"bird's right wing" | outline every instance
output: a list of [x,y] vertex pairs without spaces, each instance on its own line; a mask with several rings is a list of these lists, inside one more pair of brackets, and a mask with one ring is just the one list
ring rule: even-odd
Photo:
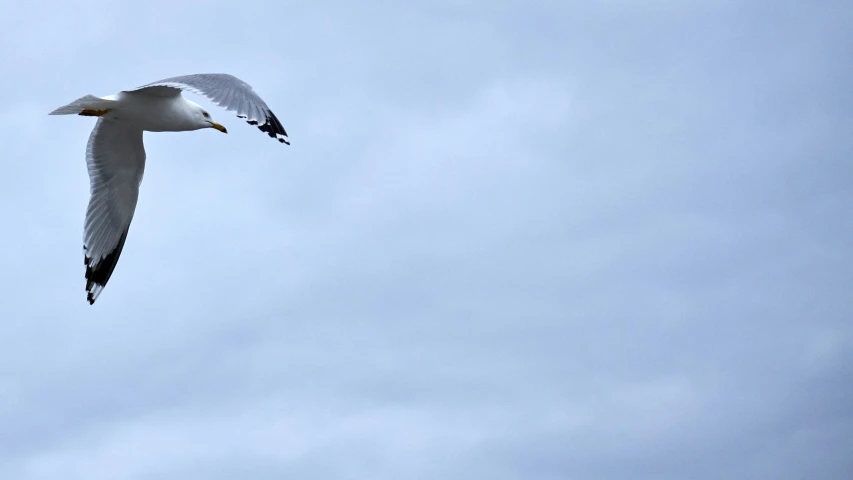
[[90,181],[90,198],[86,215],[84,233],[84,255],[87,301],[93,304],[111,276],[124,246],[131,221],[135,211],[146,158],[143,142],[143,131],[130,125],[99,118],[90,136],[87,147],[86,157]]

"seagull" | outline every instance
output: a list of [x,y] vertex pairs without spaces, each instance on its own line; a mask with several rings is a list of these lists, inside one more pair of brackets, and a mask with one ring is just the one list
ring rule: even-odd
[[87,144],[86,159],[90,183],[90,197],[84,223],[83,247],[87,300],[92,306],[111,277],[124,246],[135,210],[144,170],[146,157],[143,141],[143,131],[158,132],[181,132],[211,128],[227,134],[227,129],[215,121],[203,107],[181,96],[183,91],[199,94],[228,110],[282,144],[290,145],[285,129],[264,101],[249,84],[230,74],[213,73],[188,75],[172,77],[104,97],[87,95],[53,111],[49,115],[75,115],[98,117]]

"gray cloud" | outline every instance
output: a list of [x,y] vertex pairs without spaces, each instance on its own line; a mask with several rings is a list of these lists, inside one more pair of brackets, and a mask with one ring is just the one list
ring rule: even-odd
[[[851,202],[851,71],[843,61],[851,16],[843,2],[539,2],[445,2],[404,5],[254,3],[251,9],[212,4],[94,5],[90,11],[57,3],[47,10],[29,4],[2,7],[12,22],[0,34],[0,58],[16,72],[1,79],[0,135],[7,173],[0,178],[0,209],[7,226],[0,328],[0,477],[23,479],[432,478],[559,479],[843,478],[853,470],[850,299],[853,230],[845,208]],[[233,72],[255,86],[281,118],[294,144],[282,148],[223,111],[211,110],[230,133],[146,134],[148,165],[131,234],[114,276],[94,308],[85,303],[80,239],[88,186],[83,156],[91,121],[45,115],[53,108],[86,93],[102,95],[172,75],[205,71]]]

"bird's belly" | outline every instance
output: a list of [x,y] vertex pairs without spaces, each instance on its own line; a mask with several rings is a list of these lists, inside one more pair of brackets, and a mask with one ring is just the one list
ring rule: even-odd
[[109,112],[105,117],[115,121],[131,124],[143,130],[155,132],[184,131],[188,130],[187,120],[180,110],[175,108],[173,102],[147,100],[143,102],[135,101],[131,98],[124,97],[120,99],[120,104]]
[[158,115],[158,112],[154,112],[150,115],[137,111],[128,111],[118,108],[109,112],[105,117],[112,120],[133,125],[143,130],[155,132],[182,131],[187,130],[181,122],[167,115]]

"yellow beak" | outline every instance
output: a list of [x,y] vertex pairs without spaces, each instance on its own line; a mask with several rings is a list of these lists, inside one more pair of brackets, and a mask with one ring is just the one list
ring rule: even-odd
[[211,127],[220,131],[220,132],[228,134],[227,133],[227,129],[222,125],[218,123],[213,122],[209,122],[211,123]]

